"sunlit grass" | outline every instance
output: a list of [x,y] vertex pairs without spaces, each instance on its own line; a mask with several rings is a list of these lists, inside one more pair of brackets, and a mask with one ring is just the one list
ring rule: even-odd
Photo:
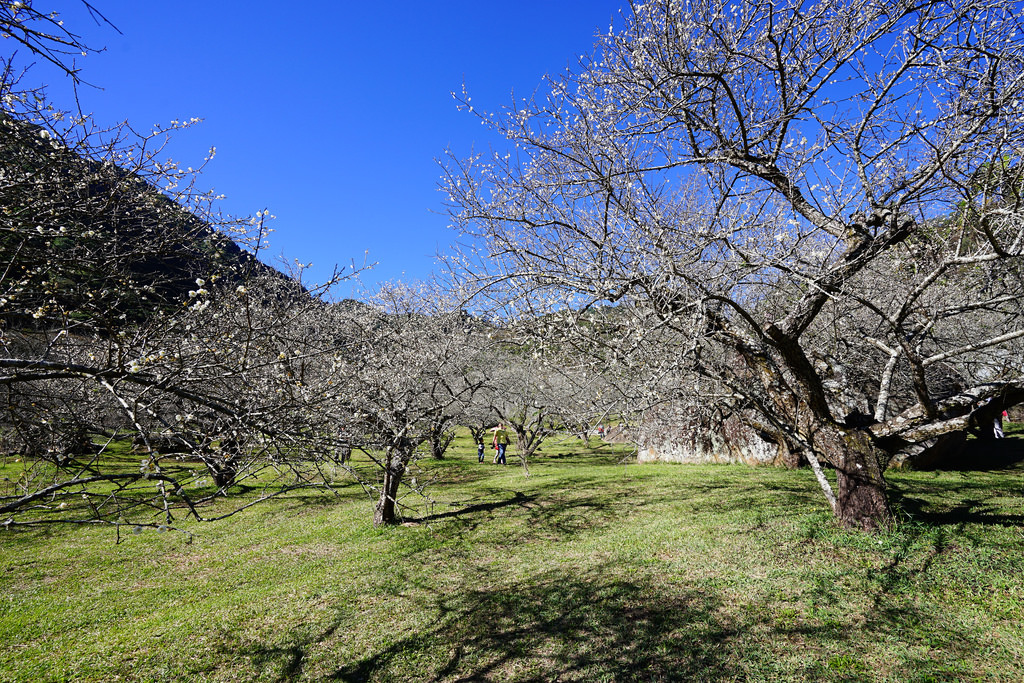
[[1017,680],[1024,660],[1024,504],[1020,468],[974,472],[902,472],[889,475],[901,521],[892,532],[870,537],[836,528],[810,473],[765,468],[628,464],[621,449],[605,446],[589,452],[577,439],[553,443],[531,462],[529,478],[520,467],[479,464],[468,438],[460,438],[445,461],[424,460],[410,475],[435,484],[402,500],[405,525],[376,531],[371,525],[373,498],[354,482],[339,483],[336,494],[300,493],[264,504],[231,519],[188,527],[194,536],[146,530],[115,545],[110,529],[45,529],[0,533],[3,596],[0,611],[0,680],[375,680],[379,681],[864,680]]

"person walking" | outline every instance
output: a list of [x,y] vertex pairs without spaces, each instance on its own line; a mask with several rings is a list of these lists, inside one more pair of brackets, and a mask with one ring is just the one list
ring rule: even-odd
[[477,445],[477,449],[478,461],[480,463],[484,462],[484,456],[485,448],[484,444],[482,440],[480,440]]
[[497,464],[506,465],[506,449],[509,442],[509,435],[503,423],[500,423],[494,433],[493,444],[496,449],[495,462]]
[[995,439],[1002,439],[1005,437],[1003,424],[1003,420],[1008,417],[1008,413],[1004,410],[994,418],[993,430]]

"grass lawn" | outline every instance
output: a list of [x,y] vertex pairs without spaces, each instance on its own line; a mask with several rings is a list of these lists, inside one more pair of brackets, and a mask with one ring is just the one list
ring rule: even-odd
[[550,444],[532,463],[529,479],[519,467],[478,464],[469,439],[460,438],[444,462],[422,462],[419,481],[436,477],[429,500],[406,498],[405,526],[374,530],[371,499],[356,483],[340,485],[339,495],[301,494],[272,501],[229,519],[190,527],[195,537],[147,530],[116,543],[110,528],[59,528],[0,532],[0,681],[285,681],[668,681],[672,680],[1015,681],[1024,679],[1024,472],[1019,464],[979,471],[889,473],[901,520],[894,532],[873,536],[838,531],[810,472],[763,468],[627,464],[610,446],[588,451],[578,443]]

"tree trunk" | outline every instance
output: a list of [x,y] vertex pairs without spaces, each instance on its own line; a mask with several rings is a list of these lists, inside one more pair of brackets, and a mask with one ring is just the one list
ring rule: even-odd
[[431,456],[433,459],[440,460],[444,458],[445,453],[455,436],[454,432],[440,431],[431,434],[430,440]]
[[494,426],[489,424],[484,424],[479,426],[471,425],[465,425],[469,430],[472,436],[473,442],[475,444],[483,442],[486,444],[486,434],[489,427]]
[[530,476],[528,465],[528,461],[538,449],[542,440],[536,432],[531,433],[524,429],[518,430],[514,430],[517,453],[523,468],[526,476]]
[[834,511],[841,524],[847,528],[872,531],[890,527],[892,520],[892,514],[887,501],[882,467],[875,448],[868,434],[862,430],[838,428],[824,429],[817,436],[815,445],[824,453],[826,460],[835,466],[837,475],[837,491]]
[[212,475],[214,482],[219,488],[224,489],[230,488],[234,483],[237,472],[237,461],[226,455],[223,459],[219,458],[212,461],[207,461],[207,465]]
[[216,485],[220,488],[225,490],[233,486],[238,472],[238,466],[241,460],[241,448],[237,440],[230,437],[222,439],[217,453],[204,457],[204,461]]
[[375,507],[374,526],[382,526],[396,523],[396,503],[399,486],[406,467],[404,458],[400,452],[395,451],[389,456],[388,465],[384,471],[384,478],[379,499]]

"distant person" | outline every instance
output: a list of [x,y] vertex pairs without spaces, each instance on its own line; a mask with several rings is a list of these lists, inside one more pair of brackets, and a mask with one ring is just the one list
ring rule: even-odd
[[495,461],[496,464],[506,465],[506,451],[509,440],[509,435],[503,423],[500,423],[494,434],[493,440],[493,444],[496,450]]
[[1005,410],[994,419],[993,429],[995,438],[1000,439],[1004,438],[1003,419],[1008,417],[1008,413]]
[[596,431],[598,436],[598,437],[603,439],[605,435],[605,430],[603,426],[604,425],[599,424]]
[[477,447],[478,462],[480,463],[484,462],[484,457],[485,447],[482,440],[478,442]]

